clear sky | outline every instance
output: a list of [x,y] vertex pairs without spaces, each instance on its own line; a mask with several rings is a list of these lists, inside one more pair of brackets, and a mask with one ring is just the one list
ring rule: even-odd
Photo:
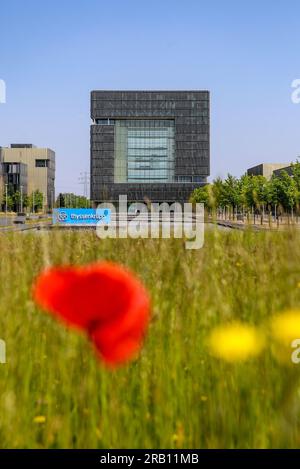
[[5,80],[7,88],[7,104],[0,104],[0,145],[5,146],[12,142],[33,143],[55,149],[57,157],[56,190],[82,192],[83,188],[77,183],[80,172],[89,170],[90,89],[209,89],[211,93],[211,176],[225,176],[227,172],[239,176],[250,166],[260,162],[290,162],[300,155],[300,105],[291,103],[292,81],[300,77],[300,2],[296,0],[254,0],[250,1],[198,0],[116,0],[112,1],[92,0],[9,0],[0,4],[0,79]]

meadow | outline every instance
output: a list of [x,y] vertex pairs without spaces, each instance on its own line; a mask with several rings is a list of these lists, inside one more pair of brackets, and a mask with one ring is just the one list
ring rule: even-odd
[[[294,448],[300,446],[300,365],[278,362],[273,352],[276,345],[270,336],[261,355],[242,362],[228,363],[210,353],[207,338],[214,327],[237,320],[266,330],[272,316],[289,308],[300,308],[300,234],[292,230],[284,232],[218,231],[206,230],[204,247],[199,250],[185,250],[184,240],[164,240],[98,239],[93,232],[59,231],[40,233],[0,233],[0,336],[7,344],[7,363],[0,366],[0,448]],[[102,259],[111,260],[127,266],[139,276],[150,292],[152,300],[152,318],[144,346],[138,358],[127,366],[111,371],[100,363],[85,336],[67,328],[37,307],[32,300],[31,291],[33,280],[44,267],[53,264],[84,264]]]

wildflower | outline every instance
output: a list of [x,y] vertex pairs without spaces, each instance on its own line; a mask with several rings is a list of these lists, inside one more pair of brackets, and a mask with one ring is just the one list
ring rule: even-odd
[[212,331],[208,342],[212,354],[229,362],[241,361],[258,355],[262,350],[264,346],[264,340],[260,333],[253,327],[236,322],[236,323],[218,327]]
[[292,342],[296,339],[300,339],[300,310],[295,309],[293,310],[289,310],[277,315],[272,319],[271,324],[271,332],[273,339],[274,343],[272,345],[272,352],[275,357],[279,362],[287,364],[291,364],[291,357],[293,350],[292,346]]
[[33,421],[35,422],[33,423],[41,424],[46,422],[46,417],[42,415],[40,415],[35,417],[34,417]]
[[274,339],[279,342],[283,345],[290,347],[292,341],[297,338],[300,338],[300,310],[289,310],[278,315],[273,318],[271,325],[271,331]]
[[148,293],[142,284],[133,274],[116,264],[105,262],[101,262],[82,267],[75,267],[71,266],[51,268],[40,274],[35,283],[33,290],[33,296],[38,305],[47,310],[70,326],[86,331],[97,350],[99,355],[107,365],[114,366],[122,363],[134,357],[140,348],[149,319],[150,303]]

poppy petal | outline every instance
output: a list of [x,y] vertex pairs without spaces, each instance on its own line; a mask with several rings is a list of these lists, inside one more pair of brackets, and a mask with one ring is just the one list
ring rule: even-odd
[[96,329],[91,335],[93,342],[104,361],[111,365],[117,364],[126,361],[136,355],[141,346],[149,318],[148,312],[150,307],[149,299],[145,290],[140,289],[137,295],[133,298],[128,310],[128,314],[122,316],[111,323],[107,323]]
[[128,271],[119,265],[107,262],[99,262],[88,266],[80,267],[55,267],[48,269],[39,275],[33,288],[33,296],[38,305],[47,310],[71,326],[86,330],[102,358],[109,364],[118,364],[131,358],[139,349],[149,320],[150,302],[147,291],[138,279]]

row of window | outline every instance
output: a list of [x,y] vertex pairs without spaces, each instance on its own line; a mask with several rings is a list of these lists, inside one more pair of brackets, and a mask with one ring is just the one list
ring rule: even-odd
[[172,100],[176,99],[176,101],[181,100],[209,100],[209,91],[203,90],[116,90],[112,91],[108,90],[101,91],[96,91],[92,92],[92,101],[111,100],[130,100],[134,99],[157,100]]
[[128,183],[153,183],[157,182],[162,183],[170,182],[168,181],[163,177],[152,177],[151,179],[147,179],[147,180],[143,178],[128,178]]
[[145,128],[149,127],[151,128],[170,127],[174,127],[175,124],[173,119],[166,119],[168,120],[162,119],[120,119],[116,120],[116,119],[107,118],[105,119],[95,119],[95,123],[98,125],[113,125],[117,124],[122,127],[137,127],[141,128],[141,127]]
[[138,169],[136,170],[143,168],[143,169],[147,169],[147,168],[160,170],[161,169],[168,169],[173,166],[172,165],[171,163],[165,160],[162,160],[158,162],[156,161],[148,160],[144,160],[146,161],[132,162],[128,162],[128,169],[134,169],[132,170]]
[[138,130],[134,130],[128,129],[128,139],[145,138],[151,138],[155,139],[160,138],[169,138],[173,137],[174,133],[173,134],[173,129],[171,129],[170,128],[171,132],[169,132],[169,129],[159,129]]
[[49,167],[49,160],[45,159],[36,159],[35,162],[35,167]]
[[[190,133],[194,131],[198,133],[201,132],[207,135],[208,128],[207,127],[209,124],[209,115],[203,111],[200,116],[176,116],[176,127],[177,133]],[[113,119],[95,119],[94,124],[104,126],[114,126],[117,122],[120,126],[124,127],[124,126],[133,128],[134,127],[141,127],[139,122],[145,122],[147,121],[137,118],[131,120],[129,125],[123,123],[130,122],[125,119]],[[158,118],[156,119],[154,118],[146,122],[152,122],[147,127],[156,128],[167,128],[175,126],[175,121],[172,119],[163,121]],[[142,126],[146,127],[146,125]]]
[[160,173],[156,175],[153,171],[150,176],[147,172],[147,174],[133,173],[128,174],[127,182],[137,182],[144,183],[159,182],[164,183],[162,182],[169,183],[175,182],[182,183],[198,183],[205,182],[205,178],[198,176],[180,176],[176,177],[172,180],[168,180],[168,173]]
[[207,99],[180,100],[176,99],[169,99],[163,98],[165,99],[116,99],[112,100],[110,99],[102,99],[101,104],[97,103],[98,104],[97,108],[110,108],[117,109],[130,106],[131,107],[135,107],[142,108],[151,106],[154,107],[166,107],[170,106],[173,108],[175,105],[176,109],[185,109],[206,107],[210,104]]
[[113,119],[96,119],[95,122],[98,125],[115,125],[115,120]]
[[150,147],[146,148],[134,147],[128,147],[128,156],[144,156],[153,154],[154,155],[160,155],[162,156],[167,154],[167,151],[168,147]]
[[204,180],[203,176],[199,176],[193,175],[195,176],[176,176],[175,178],[175,182],[179,182],[188,183],[194,182],[199,183],[204,181],[205,179]]
[[[27,166],[26,165],[22,165],[22,163],[4,163],[5,167],[5,172],[10,173],[18,173],[23,171],[23,170],[23,166]],[[35,167],[49,167],[49,160],[45,159],[36,159],[35,162]],[[24,170],[26,173],[27,171],[27,169]]]
[[120,119],[119,121],[118,119],[118,123],[121,127],[134,128],[138,128],[143,130],[148,128],[155,129],[160,129],[165,128],[166,130],[175,126],[175,122],[174,119]]

